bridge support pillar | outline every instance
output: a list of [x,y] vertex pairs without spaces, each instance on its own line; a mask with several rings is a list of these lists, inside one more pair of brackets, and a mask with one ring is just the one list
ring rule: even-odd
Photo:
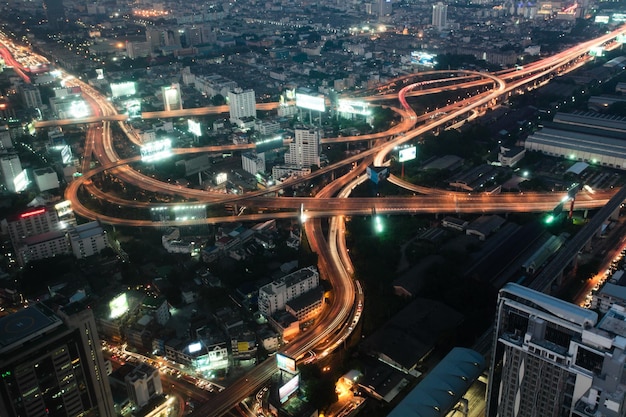
[[620,207],[618,206],[611,214],[609,218],[610,220],[614,220],[615,221],[619,220],[620,211]]

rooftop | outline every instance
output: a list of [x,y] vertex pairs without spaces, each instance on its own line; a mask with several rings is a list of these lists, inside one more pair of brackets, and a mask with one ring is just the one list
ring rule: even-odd
[[4,317],[0,318],[0,354],[3,354],[57,328],[63,324],[62,320],[46,307],[41,304],[36,304],[28,308],[19,311]]

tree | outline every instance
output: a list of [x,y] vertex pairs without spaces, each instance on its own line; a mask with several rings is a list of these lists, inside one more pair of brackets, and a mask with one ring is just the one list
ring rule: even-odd
[[226,100],[224,96],[220,94],[217,94],[211,97],[211,101],[212,105],[217,106],[223,105],[226,104]]

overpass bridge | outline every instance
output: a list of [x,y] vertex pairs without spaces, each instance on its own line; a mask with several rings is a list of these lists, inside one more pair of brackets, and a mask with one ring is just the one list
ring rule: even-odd
[[624,186],[602,207],[580,231],[566,244],[531,283],[529,287],[538,291],[549,293],[554,282],[561,279],[566,266],[573,262],[578,254],[600,229],[605,220],[613,216],[615,212],[619,211],[621,205],[626,199],[626,186]]

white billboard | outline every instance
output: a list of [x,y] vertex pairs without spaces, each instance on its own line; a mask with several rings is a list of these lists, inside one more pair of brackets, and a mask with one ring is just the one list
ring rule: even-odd
[[29,181],[26,169],[23,169],[20,173],[15,176],[13,180],[13,184],[15,189],[15,192],[21,192],[27,189],[28,186],[30,182]]
[[188,119],[188,132],[198,137],[202,136],[202,132],[201,125],[200,123],[194,120],[190,119]]
[[126,292],[118,296],[112,300],[109,304],[110,312],[110,318],[113,319],[117,318],[121,316],[127,312],[129,308],[128,303]]
[[279,399],[282,404],[287,401],[290,395],[297,391],[299,385],[300,375],[298,374],[291,379],[281,387],[279,389]]
[[136,83],[132,81],[127,81],[129,82],[111,83],[110,86],[113,99],[114,98],[126,96],[135,95],[136,93]]
[[202,347],[202,345],[200,342],[196,342],[188,345],[188,349],[189,353],[194,353],[200,351]]
[[369,103],[360,101],[349,100],[345,99],[338,99],[338,106],[337,110],[340,112],[345,113],[361,115],[367,116],[372,114],[371,110],[369,108]]
[[295,373],[296,371],[296,360],[287,356],[283,354],[278,353],[277,355],[276,353],[277,367],[281,370],[283,370],[291,373]]
[[141,148],[141,157],[142,161],[147,162],[152,162],[172,156],[171,147],[171,139],[162,139],[146,143]]
[[405,148],[399,150],[399,156],[398,160],[399,162],[403,162],[415,159],[416,157],[416,146],[413,146]]
[[316,96],[300,93],[296,93],[296,107],[312,110],[321,112],[325,112],[325,100],[323,96]]

